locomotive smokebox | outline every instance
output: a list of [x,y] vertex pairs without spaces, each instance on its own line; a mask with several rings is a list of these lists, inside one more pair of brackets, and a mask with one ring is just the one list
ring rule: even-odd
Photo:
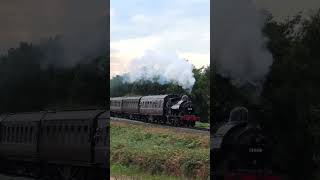
[[189,97],[187,95],[183,95],[181,99],[183,101],[189,101]]

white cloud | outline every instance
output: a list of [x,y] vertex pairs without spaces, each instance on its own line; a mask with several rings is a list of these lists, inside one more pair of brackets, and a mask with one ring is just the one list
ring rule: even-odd
[[[159,15],[149,16],[140,13],[131,17],[127,23],[119,24],[120,23],[111,24],[111,48],[115,50],[111,52],[111,77],[117,74],[121,74],[127,71],[129,62],[138,57],[140,57],[144,54],[146,50],[155,50],[164,52],[168,51],[172,51],[178,54],[179,57],[189,59],[191,63],[198,67],[210,64],[210,19],[209,15],[200,17],[191,16],[186,16],[182,9],[172,9]],[[123,38],[119,37],[119,34],[125,34],[128,36]]]

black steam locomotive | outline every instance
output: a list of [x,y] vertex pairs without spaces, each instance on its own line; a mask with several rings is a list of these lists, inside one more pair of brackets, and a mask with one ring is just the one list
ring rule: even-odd
[[124,97],[120,97],[110,98],[110,111],[112,117],[121,117],[136,120],[140,120],[146,122],[151,122],[155,123],[168,124],[176,126],[194,126],[196,121],[201,119],[195,115],[193,106],[192,102],[186,94],[181,97],[177,95],[154,95],[152,96],[146,96]]
[[89,179],[106,179],[108,171],[107,168],[108,162],[107,149],[109,145],[108,137],[107,122],[109,118],[109,112],[105,110],[80,110],[75,111],[59,111],[33,112],[9,114],[4,114],[0,116],[0,170],[6,173],[20,174],[25,176],[38,177],[42,179],[63,179],[67,180],[74,179],[84,180]]
[[218,123],[214,125],[215,129],[213,129],[213,135],[211,135],[211,146],[212,164],[211,169],[213,170],[212,175],[213,179],[218,180],[244,180],[248,179],[263,180],[280,180],[283,178],[271,172],[271,149],[272,143],[259,126],[248,119],[248,109],[241,107],[235,107],[230,113],[229,117],[226,121]]

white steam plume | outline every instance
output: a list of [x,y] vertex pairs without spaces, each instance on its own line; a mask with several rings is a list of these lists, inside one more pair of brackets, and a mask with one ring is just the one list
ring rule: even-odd
[[213,3],[213,19],[212,17],[213,34],[212,39],[214,63],[216,66],[216,71],[220,74],[231,79],[232,83],[238,87],[248,86],[256,86],[258,89],[262,85],[273,61],[272,54],[267,50],[266,45],[267,39],[263,36],[262,29],[266,18],[262,12],[256,6],[253,1],[247,0],[215,0]]
[[178,58],[178,56],[174,53],[167,53],[152,51],[150,50],[145,52],[145,54],[140,58],[135,59],[130,63],[129,68],[129,72],[125,76],[125,81],[132,82],[142,80],[146,80],[155,81],[161,84],[164,84],[172,82],[177,84],[181,86],[182,88],[186,89],[191,90],[195,82],[195,79],[192,70],[193,68],[191,63],[186,60]]

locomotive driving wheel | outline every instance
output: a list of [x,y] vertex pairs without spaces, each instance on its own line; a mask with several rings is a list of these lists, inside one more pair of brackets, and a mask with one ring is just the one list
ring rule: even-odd
[[60,174],[61,178],[63,178],[63,180],[73,180],[78,172],[78,169],[76,168],[74,168],[70,166],[64,166],[66,167],[58,168],[58,170]]
[[153,122],[154,119],[152,115],[151,114],[148,118],[148,122]]

